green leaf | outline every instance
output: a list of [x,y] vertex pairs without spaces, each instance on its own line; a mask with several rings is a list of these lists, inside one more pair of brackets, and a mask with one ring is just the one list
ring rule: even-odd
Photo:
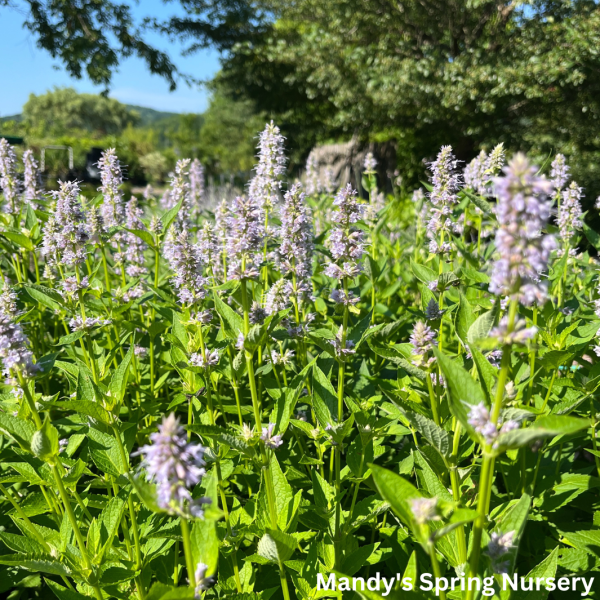
[[493,394],[493,389],[496,381],[497,371],[476,347],[472,346],[470,349],[473,359],[477,369],[480,381],[483,382],[483,388],[489,403],[491,403]]
[[54,365],[55,360],[59,353],[57,352],[55,353],[50,353],[43,356],[38,360],[37,359],[36,365],[40,370],[39,377],[48,374],[52,369]]
[[109,386],[109,390],[112,402],[119,404],[123,399],[127,385],[130,363],[133,356],[134,349],[134,345],[132,344],[129,350],[118,367],[113,374]]
[[29,451],[32,439],[36,429],[34,425],[30,422],[20,418],[0,412],[0,433],[6,435],[16,441],[19,446],[25,450]]
[[123,462],[115,438],[90,426],[88,433],[88,446],[92,460],[100,471],[116,477],[127,472],[127,466]]
[[215,293],[214,298],[215,309],[221,318],[225,335],[230,339],[237,341],[239,334],[244,331],[243,318],[238,314],[228,305],[221,300]]
[[33,300],[54,311],[59,311],[64,308],[64,298],[55,290],[41,285],[33,284],[24,286],[24,288],[27,293]]
[[495,214],[490,203],[480,196],[473,194],[468,191],[463,189],[464,193],[474,205],[481,209],[486,215],[491,217],[495,219]]
[[60,337],[59,342],[55,346],[69,345],[73,343],[81,338],[86,334],[85,330],[79,330],[67,335]]
[[192,552],[194,564],[203,563],[207,565],[207,576],[211,576],[216,573],[219,555],[219,540],[216,528],[216,522],[212,519],[207,518],[195,521],[192,528],[191,537]]
[[125,229],[140,239],[145,243],[151,248],[155,248],[155,241],[153,236],[150,232],[146,230],[132,229]]
[[492,309],[479,316],[473,323],[469,329],[467,335],[467,341],[469,345],[478,343],[477,341],[487,338],[496,321],[498,310],[498,303]]
[[338,407],[337,404],[337,394],[330,381],[316,363],[313,367],[313,389],[313,408],[317,419],[320,425],[324,428],[337,422]]
[[258,543],[257,551],[258,555],[273,563],[279,564],[289,560],[297,548],[297,541],[293,536],[276,530],[268,529]]
[[89,600],[89,596],[86,596],[62,586],[54,581],[50,579],[45,579],[45,583],[49,586],[52,591],[59,600]]
[[456,318],[456,330],[459,337],[465,346],[468,339],[468,332],[475,320],[475,317],[470,304],[462,291],[459,291],[459,296],[460,300],[459,307]]
[[469,431],[473,431],[471,426],[468,422],[467,410],[465,404],[470,405],[476,405],[482,402],[485,403],[485,395],[480,387],[466,370],[455,361],[452,360],[436,348],[433,351],[439,364],[448,387],[451,401],[450,405],[452,413],[460,420],[462,425]]
[[47,552],[48,548],[43,546],[41,543],[34,539],[2,531],[0,534],[0,540],[11,550],[23,554],[34,554],[41,555]]
[[392,509],[403,522],[408,526],[412,526],[413,522],[412,512],[410,508],[409,501],[414,498],[418,498],[422,497],[421,492],[409,482],[396,473],[373,464],[369,464],[369,468],[371,469],[374,482],[383,500],[389,503]]
[[34,250],[34,246],[30,239],[25,235],[21,233],[10,231],[2,231],[1,235],[17,245],[31,252]]
[[556,436],[561,435],[569,435],[590,427],[590,421],[574,417],[553,415],[548,415],[539,419],[529,427],[524,429],[517,429],[503,434],[498,437],[497,443],[499,449],[505,449],[518,448],[533,443],[534,441]]
[[182,205],[183,200],[179,202],[179,203],[166,212],[161,216],[161,220],[163,232],[164,236],[175,219]]
[[4,555],[0,556],[0,564],[22,568],[36,572],[40,572],[57,575],[72,576],[72,570],[65,564],[47,554],[36,554],[24,554]]
[[120,495],[114,497],[109,500],[102,512],[98,518],[98,522],[100,531],[100,542],[102,545],[101,549],[96,558],[97,562],[101,563],[105,554],[109,551],[115,536],[120,525],[125,508],[126,503],[122,496],[128,492],[121,491]]
[[389,360],[403,369],[409,374],[423,381],[426,381],[427,376],[427,372],[417,367],[407,360],[403,358],[399,357],[388,357],[388,361]]
[[437,425],[431,420],[424,416],[417,413],[406,411],[405,414],[406,417],[417,431],[421,433],[430,444],[437,449],[441,456],[446,458],[450,456],[450,442],[448,432]]
[[110,424],[110,418],[109,414],[101,405],[96,402],[81,400],[73,401],[58,402],[53,405],[60,410],[77,412],[77,413],[91,417],[96,420],[107,425]]
[[[545,580],[548,578],[554,578],[556,574],[558,563],[558,556],[559,548],[555,547],[552,551],[544,560],[530,571],[525,577],[526,581],[531,579],[535,582],[537,577]],[[529,591],[518,589],[512,593],[512,600],[547,600],[549,593],[542,584],[540,591],[535,590]]]
[[30,231],[40,222],[31,204],[27,204],[25,223],[25,227]]
[[437,274],[433,270],[426,266],[415,262],[411,258],[410,266],[413,273],[417,279],[426,284],[431,282],[437,280]]
[[76,396],[78,402],[87,402],[96,404],[96,397],[95,390],[91,378],[85,369],[82,368],[78,370]]
[[589,242],[598,250],[600,250],[600,234],[591,228],[584,222],[583,227],[584,233]]

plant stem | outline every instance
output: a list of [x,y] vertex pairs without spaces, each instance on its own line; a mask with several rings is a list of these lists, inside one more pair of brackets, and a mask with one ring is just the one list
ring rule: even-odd
[[[485,526],[490,504],[495,462],[490,444],[485,444],[483,448],[483,462],[480,477],[480,487],[477,506],[478,516],[474,523],[472,550],[469,565],[471,578],[477,576],[481,551],[481,545],[482,533]],[[496,395],[492,409],[491,420],[493,424],[497,425],[501,411],[510,362],[511,354],[511,345],[504,345],[501,368],[497,384]],[[516,299],[512,299],[510,304],[507,330],[508,334],[512,333],[517,313],[518,303]],[[467,600],[473,600],[474,590],[468,590],[467,595]]]
[[182,517],[180,520],[183,541],[184,553],[186,562],[186,566],[188,573],[189,587],[194,590],[196,586],[195,575],[195,568],[193,560],[189,525],[186,519]]

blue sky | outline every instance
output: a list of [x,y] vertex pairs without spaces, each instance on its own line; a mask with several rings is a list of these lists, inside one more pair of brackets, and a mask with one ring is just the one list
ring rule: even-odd
[[[29,31],[23,28],[24,14],[17,9],[0,8],[0,89],[0,117],[19,113],[31,93],[40,94],[56,86],[71,86],[80,92],[95,93],[102,91],[102,87],[93,85],[86,79],[78,80],[71,78],[57,61],[53,60],[48,53],[36,47],[35,39]],[[161,78],[150,74],[141,60],[131,58],[123,62],[114,76],[109,95],[123,102],[173,112],[201,112],[207,107],[208,95],[204,89],[192,89],[183,84],[174,92],[169,92],[167,83]],[[181,71],[188,73],[199,79],[210,79],[219,69],[218,52],[206,49],[189,57],[180,56],[182,45],[171,43],[156,34],[147,38],[158,47],[168,52]],[[139,17],[148,16],[165,17],[174,13],[179,6],[175,3],[166,6],[157,0],[143,0],[137,6],[132,2],[134,14]]]

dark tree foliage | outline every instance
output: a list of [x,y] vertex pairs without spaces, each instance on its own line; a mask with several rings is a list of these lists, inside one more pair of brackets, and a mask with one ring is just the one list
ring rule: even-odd
[[301,130],[304,137],[326,139],[342,132],[378,139],[397,139],[400,160],[406,173],[422,174],[421,157],[430,157],[442,143],[452,143],[460,158],[470,159],[478,148],[504,141],[509,149],[524,149],[540,156],[560,149],[570,157],[575,169],[588,181],[597,176],[595,165],[600,142],[599,68],[600,12],[596,3],[585,0],[524,3],[500,0],[465,1],[461,0],[319,0],[267,0],[271,13],[277,16],[274,28],[257,43],[239,45],[226,57],[222,78],[294,128]]

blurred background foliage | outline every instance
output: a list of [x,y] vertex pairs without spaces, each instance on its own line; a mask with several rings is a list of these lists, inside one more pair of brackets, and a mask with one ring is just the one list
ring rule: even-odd
[[89,147],[115,145],[129,167],[129,176],[138,179],[159,180],[179,156],[199,157],[212,175],[242,173],[251,169],[255,133],[267,119],[275,119],[288,139],[292,169],[300,169],[313,145],[331,141],[394,142],[399,169],[406,185],[417,184],[424,176],[424,159],[430,160],[442,144],[452,144],[459,159],[466,160],[502,141],[509,151],[525,150],[541,164],[555,152],[563,152],[573,167],[573,175],[585,189],[589,204],[600,191],[600,7],[595,0],[229,0],[180,0],[188,17],[135,24],[125,5],[107,1],[74,3],[22,1],[30,16],[26,24],[44,48],[60,59],[74,76],[85,76],[108,87],[121,58],[134,54],[143,58],[152,72],[166,77],[173,86],[194,81],[194,73],[179,73],[175,59],[154,51],[144,36],[149,30],[186,41],[189,51],[211,46],[221,51],[221,70],[210,84],[213,99],[203,115],[171,115],[125,106],[107,98],[79,95],[70,90],[58,90],[29,99],[19,120],[1,124],[0,132],[26,135],[28,144],[72,143],[79,163]]

